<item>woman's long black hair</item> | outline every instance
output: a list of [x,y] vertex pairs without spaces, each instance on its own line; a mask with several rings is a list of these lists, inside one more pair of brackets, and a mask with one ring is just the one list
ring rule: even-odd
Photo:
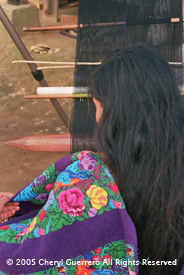
[[105,157],[118,185],[125,202],[127,210],[135,225],[138,237],[139,259],[148,259],[154,261],[172,261],[177,259],[177,265],[139,266],[141,274],[179,274],[184,264],[184,141],[184,111],[176,84],[175,77],[170,67],[166,61],[160,54],[149,48],[137,46],[132,46],[115,51],[109,55],[92,76],[89,83],[92,96],[101,102],[103,107],[103,113],[97,127],[97,133],[98,149],[105,153]]

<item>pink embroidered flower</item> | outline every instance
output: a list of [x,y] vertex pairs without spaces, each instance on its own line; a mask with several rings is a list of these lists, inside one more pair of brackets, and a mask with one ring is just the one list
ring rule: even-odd
[[88,212],[89,217],[94,217],[98,211],[95,209],[91,207]]
[[78,188],[74,187],[74,188],[64,191],[59,195],[58,200],[60,208],[61,209],[62,209],[64,213],[68,215],[70,214],[73,216],[71,217],[80,216],[83,214],[83,210],[85,209],[84,199],[84,195],[82,191]]
[[117,208],[122,209],[123,207],[123,203],[122,202],[114,201],[113,202],[114,206]]
[[79,167],[83,170],[93,171],[95,167],[94,164],[97,162],[95,158],[89,154],[87,155],[82,159],[81,159],[79,163]]
[[117,195],[119,191],[117,184],[114,182],[113,184],[111,181],[110,185],[111,191],[112,189],[115,193]]
[[136,275],[136,272],[133,271],[129,268],[131,267],[128,267],[129,275]]

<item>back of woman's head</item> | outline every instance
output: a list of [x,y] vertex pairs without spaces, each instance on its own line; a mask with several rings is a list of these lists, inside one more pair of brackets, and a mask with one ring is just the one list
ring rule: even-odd
[[[184,165],[183,155],[184,119],[184,114],[179,93],[176,86],[175,76],[167,62],[160,54],[149,48],[137,46],[132,46],[115,51],[109,55],[94,73],[89,82],[92,96],[101,102],[103,107],[103,114],[98,124],[96,136],[99,150],[104,152],[109,166],[118,184],[128,211],[134,222],[137,230],[140,253],[140,258],[155,260],[169,260],[178,259],[178,266],[160,266],[160,274],[177,274],[181,268],[184,258],[184,203],[183,171]],[[158,266],[142,267],[142,273],[155,274]]]

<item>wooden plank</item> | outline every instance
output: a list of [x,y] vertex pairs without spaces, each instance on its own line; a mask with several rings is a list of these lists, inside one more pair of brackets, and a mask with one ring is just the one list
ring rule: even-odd
[[36,151],[59,152],[70,152],[71,140],[71,135],[69,134],[58,134],[56,135],[38,135],[26,136],[16,139],[6,142],[6,146],[7,145],[21,149],[32,151]]
[[60,21],[61,25],[66,25],[71,24],[69,25],[74,25],[78,23],[78,16],[76,15],[68,15],[62,14],[61,17],[61,23]]

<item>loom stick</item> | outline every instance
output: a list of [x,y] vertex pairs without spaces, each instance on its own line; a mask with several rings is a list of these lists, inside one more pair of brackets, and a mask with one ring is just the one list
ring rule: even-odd
[[79,98],[87,98],[92,97],[88,94],[83,94],[84,93],[80,94],[48,94],[42,95],[44,94],[40,95],[37,94],[33,95],[24,95],[24,99],[43,99],[58,98],[58,99],[61,98],[59,99],[63,98],[61,99],[66,98],[72,98],[70,99]]
[[99,65],[103,62],[63,62],[47,61],[39,61],[23,60],[14,60],[13,59],[12,64],[17,63],[28,63],[32,64],[30,63],[41,64],[46,64],[61,65]]
[[[0,4],[0,19],[8,33],[22,55],[25,60],[29,60],[33,61],[33,59],[22,41],[19,36],[15,29],[6,15]],[[48,87],[48,84],[44,78],[42,72],[37,70],[37,65],[34,63],[33,63],[28,64],[28,65],[32,73],[35,78],[37,77],[37,79],[42,87]],[[68,118],[64,111],[60,105],[56,98],[51,98],[50,100],[53,105],[67,127],[68,124]]]
[[71,140],[71,135],[69,134],[59,134],[55,135],[40,135],[26,136],[6,142],[6,146],[7,145],[21,149],[32,151],[38,151],[57,152],[70,152]]
[[37,94],[42,95],[53,94],[57,95],[61,94],[65,95],[66,94],[84,94],[88,93],[88,87],[83,86],[81,87],[38,87],[37,90]]
[[184,22],[184,18],[168,18],[164,19],[155,19],[139,20],[131,21],[125,22],[127,21],[113,22],[96,23],[90,24],[81,24],[61,25],[55,25],[45,26],[25,27],[24,26],[23,31],[27,32],[32,31],[48,31],[67,30],[71,30],[87,28],[100,27],[108,27],[117,26],[134,25],[153,24],[160,24],[173,23],[177,23]]
[[[38,61],[22,60],[14,60],[13,59],[12,64],[17,63],[28,63],[45,64],[62,65],[90,65],[88,66],[93,65],[99,65],[103,63],[101,62],[63,62],[47,61]],[[173,65],[183,65],[183,62],[168,62],[168,64]]]
[[75,66],[73,65],[69,65],[71,66],[50,66],[38,67],[38,70],[53,69],[64,69],[75,68]]

